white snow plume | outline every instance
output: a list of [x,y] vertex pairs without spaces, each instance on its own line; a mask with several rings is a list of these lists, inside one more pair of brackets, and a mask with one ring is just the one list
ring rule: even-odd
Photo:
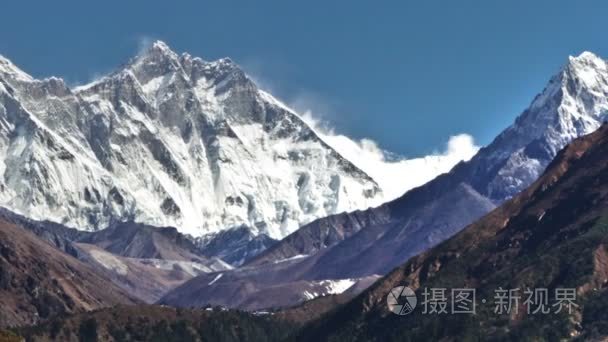
[[307,111],[302,117],[325,141],[342,155],[368,174],[379,184],[385,195],[384,201],[389,201],[402,195],[407,191],[415,187],[422,185],[443,173],[447,172],[460,161],[467,161],[475,155],[480,147],[476,145],[472,136],[468,134],[460,134],[449,137],[448,141],[443,151],[434,153],[427,156],[409,159],[404,157],[397,156],[380,148],[375,141],[367,138],[356,140],[338,133]]

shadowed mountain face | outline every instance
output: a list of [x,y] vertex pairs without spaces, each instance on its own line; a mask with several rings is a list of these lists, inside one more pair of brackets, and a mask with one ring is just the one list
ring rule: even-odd
[[0,326],[10,326],[30,324],[62,314],[96,309],[117,304],[133,304],[139,302],[89,266],[40,239],[29,231],[0,218]]
[[[467,224],[462,217],[464,203],[466,203],[465,209],[474,208],[467,213],[479,217],[492,208],[492,204],[465,185],[461,185],[447,193],[438,203],[443,206],[433,206],[417,212],[403,234],[398,233],[405,228],[398,223],[390,222],[380,225],[374,225],[352,233],[351,237],[329,248],[320,249],[316,254],[296,256],[278,261],[244,266],[233,270],[202,275],[189,281],[166,294],[159,302],[164,304],[188,307],[192,305],[203,306],[208,303],[243,309],[253,310],[275,307],[291,306],[308,299],[333,293],[325,284],[337,284],[347,282],[354,284],[371,284],[368,279],[375,279],[376,274],[383,274],[401,263],[413,254],[422,251],[427,244],[440,242],[456,231],[445,230],[427,238],[427,233],[423,230],[418,222],[431,222],[443,226]],[[416,244],[416,241],[428,241],[424,244]],[[359,292],[366,287],[359,286]]]
[[185,261],[204,261],[205,258],[201,256],[199,251],[192,239],[180,234],[175,228],[169,227],[155,227],[139,224],[132,222],[119,222],[112,224],[109,228],[99,231],[85,234],[77,241],[81,243],[93,244],[104,249],[110,253],[126,257],[135,258],[142,258]]
[[192,238],[182,235],[173,228],[158,228],[130,222],[113,222],[109,228],[94,232],[80,231],[47,221],[41,222],[32,220],[6,210],[2,209],[0,215],[2,219],[30,230],[43,240],[94,268],[97,273],[112,281],[133,296],[147,303],[154,303],[171,289],[198,275],[205,273],[228,270],[233,268],[219,259],[204,257]]
[[95,232],[87,232],[81,233],[79,239],[71,241],[77,257],[104,274],[119,286],[146,303],[154,303],[169,291],[196,276],[208,273],[231,270],[232,266],[217,258],[204,256],[191,237],[184,236],[174,228],[163,228],[153,227],[132,222],[118,222],[113,224],[109,228]]
[[343,213],[315,221],[303,227],[279,242],[275,244],[247,262],[246,265],[251,266],[260,265],[282,260],[300,255],[313,255],[321,250],[332,246],[350,237],[359,231],[364,227],[382,225],[390,222],[390,216],[386,206],[382,206],[373,210],[359,211],[348,213]]
[[[578,337],[582,340],[605,338],[608,334],[602,309],[608,305],[608,253],[608,123],[592,134],[578,139],[561,151],[542,176],[527,189],[444,243],[414,258],[390,273],[354,300],[300,332],[302,340],[362,341],[417,340],[442,340],[451,341],[482,338],[495,340],[554,339]],[[416,290],[419,300],[424,288],[477,288],[477,315],[423,315],[420,309],[408,316],[397,316],[388,311],[386,297],[392,288],[406,284]],[[527,313],[525,305],[521,305],[517,314],[495,315],[493,304],[481,304],[481,298],[492,300],[498,288],[508,289],[547,288],[553,301],[555,288],[575,288],[578,298],[576,303],[579,307],[568,313],[535,316]]]
[[48,221],[36,221],[0,207],[0,218],[6,221],[23,227],[31,231],[44,240],[67,253],[77,257],[78,251],[74,246],[80,244],[94,245],[116,256],[141,259],[157,259],[161,260],[195,262],[211,265],[212,264],[223,265],[222,269],[232,268],[221,260],[213,257],[205,257],[200,247],[196,245],[196,239],[179,233],[174,227],[155,227],[133,222],[114,222],[106,229],[93,232],[81,231]]
[[243,226],[236,228],[227,230],[196,239],[196,245],[203,255],[210,257],[216,257],[234,266],[239,266],[255,257],[279,241],[271,238],[267,235],[263,234],[254,235],[248,227]]

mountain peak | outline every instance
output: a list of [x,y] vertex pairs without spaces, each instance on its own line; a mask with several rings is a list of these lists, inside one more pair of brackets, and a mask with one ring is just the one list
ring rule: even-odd
[[165,50],[171,51],[171,50],[168,45],[164,42],[160,40],[157,40],[152,44],[152,48],[155,49]]
[[582,53],[577,56],[569,56],[569,63],[571,64],[575,63],[598,64],[605,64],[603,59],[592,52],[588,51],[583,51]]
[[154,42],[135,58],[138,60],[146,60],[150,58],[156,58],[176,60],[178,59],[178,55],[165,43],[162,41],[158,40]]
[[138,80],[143,83],[147,83],[151,79],[165,75],[168,73],[178,71],[181,67],[180,59],[177,53],[170,49],[168,45],[161,41],[157,40],[141,53],[136,56],[129,64],[127,68],[131,71]]
[[[535,99],[531,105],[531,109],[540,109],[552,103],[556,104],[560,104],[570,107],[562,113],[569,113],[585,111],[590,113],[594,116],[599,112],[591,108],[598,104],[603,106],[606,102],[603,98],[604,94],[608,94],[608,66],[605,60],[593,53],[588,51],[584,51],[579,56],[569,56],[567,62],[557,74],[553,76],[548,85],[540,95]],[[583,106],[573,106],[577,101],[584,104]],[[585,98],[583,100],[579,99],[581,95]],[[604,112],[603,108],[600,112]]]
[[588,85],[594,85],[598,82],[598,77],[601,77],[608,72],[608,68],[605,60],[591,52],[586,51],[577,56],[570,56],[564,71],[571,77],[580,79]]
[[15,65],[8,59],[1,55],[0,56],[0,75],[7,75],[12,78],[16,80],[23,81],[32,81],[33,79],[31,76],[23,71]]
[[[503,158],[505,145],[510,154],[509,159],[502,167],[499,173],[493,175],[494,179],[491,184],[492,194],[502,193],[498,197],[501,201],[514,195],[537,178],[557,152],[576,137],[590,133],[598,128],[608,117],[608,69],[605,61],[591,52],[583,52],[577,57],[569,57],[568,61],[558,73],[552,77],[549,83],[511,127],[501,134],[496,150],[501,152],[492,158]],[[521,169],[528,169],[526,179],[522,182]]]
[[172,50],[165,42],[158,40],[151,44],[153,45],[148,47],[142,55],[143,56],[151,56],[149,55],[157,56],[161,56],[168,57],[172,59],[176,58],[178,57],[177,53]]

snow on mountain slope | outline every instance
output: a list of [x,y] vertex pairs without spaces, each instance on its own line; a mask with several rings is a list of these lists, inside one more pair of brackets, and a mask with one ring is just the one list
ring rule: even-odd
[[181,232],[199,236],[243,225],[250,227],[254,234],[263,233],[273,238],[281,238],[305,223],[335,213],[365,208],[382,202],[383,194],[375,181],[329,146],[295,113],[268,94],[262,91],[229,59],[208,62],[186,54],[178,55],[161,42],[156,42],[145,52],[128,63],[123,69],[87,85],[71,89],[59,78],[35,80],[4,58],[0,59],[0,160],[0,204],[34,219],[47,219],[81,229],[94,230],[106,227],[112,219],[132,220],[153,225],[178,227]]
[[[403,196],[380,207],[363,211],[323,218],[303,227],[255,258],[252,263],[257,264],[275,261],[301,254],[312,254],[350,238],[359,231],[398,223],[395,234],[387,234],[387,241],[399,247],[400,254],[395,254],[396,263],[390,263],[382,258],[363,258],[357,255],[352,260],[363,260],[364,265],[353,267],[360,271],[380,260],[380,266],[389,267],[403,261],[409,256],[430,247],[448,237],[500,203],[517,193],[536,180],[558,151],[576,137],[592,132],[608,119],[608,68],[605,61],[591,53],[586,52],[577,57],[570,57],[564,67],[554,75],[543,91],[535,97],[530,106],[488,146],[481,149],[470,161],[459,164],[448,173],[438,177],[422,186],[411,190]],[[378,242],[374,234],[370,239],[376,254],[381,255],[388,254],[388,248]],[[458,187],[463,190],[458,199],[443,203],[441,198]],[[457,207],[461,208],[454,218],[447,214]],[[359,250],[364,243],[359,241],[352,243]],[[403,236],[407,239],[398,243],[396,236]],[[345,265],[354,266],[356,262],[347,261]],[[417,237],[411,230],[416,227]],[[342,271],[347,267],[336,267]],[[379,268],[372,272],[381,272]]]
[[606,61],[589,52],[585,52],[576,57],[570,57],[566,66],[552,78],[546,88],[533,101],[530,106],[517,119],[515,123],[500,134],[493,143],[476,156],[473,163],[478,169],[473,171],[469,181],[481,193],[499,203],[513,196],[536,180],[559,150],[575,138],[595,131],[608,117],[608,69]]
[[[489,145],[481,149],[470,161],[459,163],[450,171],[382,206],[358,212],[340,214],[320,219],[302,227],[248,262],[242,267],[223,273],[224,282],[219,281],[207,287],[209,275],[195,278],[167,294],[161,301],[166,304],[188,305],[195,301],[211,300],[228,304],[257,303],[261,298],[252,288],[282,288],[282,297],[263,298],[265,307],[275,307],[285,303],[286,294],[301,295],[303,289],[292,284],[330,279],[346,279],[359,278],[376,274],[383,275],[412,257],[441,243],[494,209],[497,204],[523,190],[539,177],[560,150],[574,138],[595,131],[608,117],[608,70],[604,61],[588,52],[570,59],[567,64],[510,127],[505,130]],[[239,293],[239,303],[233,302],[236,289],[248,289]]]

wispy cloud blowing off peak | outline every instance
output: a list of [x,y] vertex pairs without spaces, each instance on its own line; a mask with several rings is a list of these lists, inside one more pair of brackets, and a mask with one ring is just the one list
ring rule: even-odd
[[467,161],[475,155],[480,147],[476,145],[472,136],[467,134],[460,134],[449,137],[443,150],[423,157],[409,159],[396,156],[391,153],[381,149],[375,141],[367,138],[355,140],[341,134],[337,134],[333,129],[314,116],[310,111],[305,111],[302,117],[327,143],[369,175],[378,183],[385,193],[385,200],[387,201],[397,198],[412,188],[422,185],[443,173],[447,172],[460,161]]
[[[360,139],[353,139],[343,134],[338,133],[329,123],[321,119],[335,112],[332,105],[320,94],[300,89],[296,96],[292,96],[285,106],[293,110],[300,115],[305,122],[313,128],[320,137],[342,155],[374,179],[382,189],[385,195],[384,201],[389,201],[402,195],[407,191],[418,186],[422,185],[438,176],[451,170],[457,163],[471,159],[478,151],[480,147],[476,144],[472,136],[464,133],[448,137],[445,145],[442,149],[427,156],[409,159],[381,149],[376,141],[368,138]],[[262,63],[248,63],[248,74],[260,88],[265,89],[268,93],[277,95],[280,88],[276,82],[272,82],[261,76],[260,67],[266,65]]]

